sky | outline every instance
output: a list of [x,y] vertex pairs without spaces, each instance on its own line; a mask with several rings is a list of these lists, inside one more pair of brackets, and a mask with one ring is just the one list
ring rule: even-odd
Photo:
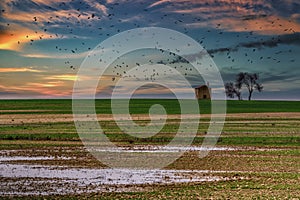
[[[264,87],[262,93],[253,93],[253,99],[292,100],[300,100],[300,25],[300,2],[296,0],[251,0],[247,1],[239,0],[143,0],[96,0],[0,0],[0,99],[45,98],[72,98],[73,85],[78,76],[77,74],[84,60],[98,44],[122,32],[137,28],[152,27],[160,27],[170,29],[184,34],[201,44],[210,56],[220,72],[224,83],[235,80],[237,74],[241,72],[258,73],[260,82]],[[176,55],[156,50],[144,50],[137,52],[132,52],[117,60],[108,67],[103,82],[98,87],[96,97],[107,97],[107,90],[114,90],[117,80],[127,77],[124,70],[127,64],[130,70],[145,59],[158,64],[170,65],[174,70],[177,65],[188,70],[187,78],[193,87],[204,83],[202,78],[195,75],[191,65]],[[150,84],[141,87],[137,93],[146,97],[152,94],[165,98],[172,97],[168,88],[151,83],[153,75],[148,80]],[[178,77],[168,74],[168,78],[178,83]],[[128,82],[117,88],[122,88],[126,92],[126,87],[132,85]],[[248,92],[243,90],[244,100]],[[137,78],[129,81],[139,82]]]

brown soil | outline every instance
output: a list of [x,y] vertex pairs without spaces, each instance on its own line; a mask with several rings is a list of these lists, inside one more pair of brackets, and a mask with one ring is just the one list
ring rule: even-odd
[[[0,124],[13,124],[36,123],[46,123],[53,122],[51,123],[60,122],[73,122],[74,120],[72,114],[7,114],[3,115],[0,115]],[[233,118],[243,119],[250,118],[254,119],[257,118],[279,118],[277,119],[288,118],[295,119],[300,118],[300,112],[286,112],[282,113],[252,113],[230,114],[226,114],[226,119]],[[120,115],[114,116],[110,114],[98,114],[97,117],[99,121],[107,121],[114,120],[114,117],[116,117],[120,120],[131,120],[124,115]],[[199,115],[181,115],[175,114],[173,115],[168,115],[168,119],[178,119],[182,118],[187,119],[199,118]],[[133,120],[148,120],[150,119],[148,114],[136,114],[131,116]],[[85,115],[81,115],[79,119],[85,120],[89,120],[91,116]],[[212,116],[208,114],[200,115],[200,118],[209,118]],[[159,120],[163,118],[165,116],[158,115],[153,118]],[[219,115],[214,115],[217,117]]]

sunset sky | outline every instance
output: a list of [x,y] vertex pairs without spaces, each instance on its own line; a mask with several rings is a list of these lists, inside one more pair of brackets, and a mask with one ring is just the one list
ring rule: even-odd
[[[118,1],[107,0],[0,0],[0,7],[0,99],[13,98],[70,98],[72,94],[73,84],[76,79],[76,74],[81,64],[90,51],[95,48],[98,44],[111,36],[130,29],[142,27],[162,27],[178,31],[189,36],[201,44],[212,57],[220,71],[224,82],[233,81],[237,73],[242,72],[258,73],[264,88],[263,92],[254,94],[254,99],[279,99],[300,100],[300,2],[296,0],[196,0],[122,0]],[[136,63],[131,60],[131,64]],[[156,88],[151,88],[151,92]]]

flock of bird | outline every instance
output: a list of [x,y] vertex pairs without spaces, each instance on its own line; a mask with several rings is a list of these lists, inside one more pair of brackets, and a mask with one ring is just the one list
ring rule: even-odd
[[[32,24],[39,27],[44,33],[40,33],[40,31],[35,31],[35,34],[39,34],[39,40],[45,39],[44,34],[51,38],[55,37],[59,39],[71,36],[79,41],[66,45],[59,40],[54,47],[56,51],[68,54],[75,54],[84,52],[93,49],[93,45],[90,41],[83,39],[91,36],[97,40],[100,36],[103,40],[115,34],[128,29],[142,27],[159,23],[150,15],[157,15],[162,25],[168,24],[169,28],[178,30],[186,34],[190,35],[207,50],[211,57],[220,56],[225,56],[229,65],[233,66],[236,61],[241,59],[246,61],[251,64],[265,60],[271,61],[275,63],[281,63],[280,54],[292,53],[293,49],[282,50],[278,51],[272,55],[261,55],[260,50],[264,48],[270,48],[277,47],[278,44],[284,43],[281,35],[270,38],[262,37],[245,27],[244,31],[235,33],[236,40],[238,44],[231,46],[219,48],[210,48],[213,46],[223,46],[222,41],[226,40],[229,35],[221,23],[217,23],[214,27],[199,29],[195,38],[195,28],[190,28],[185,24],[204,22],[203,17],[192,16],[191,14],[166,13],[160,14],[151,8],[147,7],[147,2],[140,2],[140,11],[137,16],[132,16],[128,10],[122,8],[122,3],[113,3],[107,6],[107,13],[98,13],[94,11],[93,5],[89,5],[84,1],[77,1],[75,11],[63,17],[56,15],[50,16],[46,21],[37,16],[32,16]],[[183,73],[187,76],[192,70],[188,67],[183,67],[188,62],[173,52],[164,52],[159,50],[162,55],[167,59],[159,60],[148,60],[147,62],[151,64],[179,64],[174,67],[184,68]],[[279,18],[269,22],[272,27],[277,27],[288,35],[298,34],[290,27],[284,27]],[[71,6],[66,3],[62,2],[55,7],[47,6],[47,11],[57,11],[61,10],[66,11]],[[115,65],[113,71],[115,76],[119,76],[127,72],[125,70],[129,65],[124,63],[123,65]],[[250,15],[248,16],[243,16],[241,20],[253,20],[257,18],[267,18],[267,15],[259,16]],[[66,56],[65,65],[74,70],[78,67]],[[26,35],[31,46],[35,41],[30,35]],[[125,18],[133,18],[131,17],[141,18],[139,24],[139,20],[134,20],[130,22]],[[212,45],[207,41],[212,41],[212,37],[216,37]],[[288,62],[295,62],[296,58],[291,58]],[[7,23],[7,30],[10,30],[10,23]],[[243,50],[244,54],[238,54],[239,50]],[[3,9],[1,11],[3,15],[7,10]],[[238,41],[250,41],[241,43]],[[136,67],[141,63],[135,63]],[[22,42],[16,41],[18,45]],[[54,28],[57,26],[62,28]],[[152,74],[151,78],[155,77]],[[115,77],[111,79],[114,81]],[[147,16],[148,18],[142,17]]]
[[[160,49],[148,49],[141,52],[133,52],[125,55],[126,59],[120,57],[108,67],[106,74],[111,75],[113,81],[117,80],[117,78],[130,78],[136,80],[140,80],[142,79],[148,81],[154,81],[160,78],[165,78],[175,73],[172,68],[176,70],[181,74],[185,76],[192,76],[196,71],[193,65],[190,64],[187,60],[180,56],[172,52],[166,50]],[[171,68],[164,68],[158,67],[155,69],[149,68],[149,70],[140,66],[146,65],[151,66],[156,65],[165,65]],[[137,61],[133,63],[128,63],[124,61],[129,59]],[[128,72],[133,69],[136,69],[132,72]],[[151,55],[151,59],[149,59],[149,55]]]

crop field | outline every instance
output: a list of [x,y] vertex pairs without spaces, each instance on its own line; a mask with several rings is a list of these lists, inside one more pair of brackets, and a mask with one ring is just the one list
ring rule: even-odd
[[[215,147],[209,153],[206,157],[200,158],[201,145],[207,133],[210,122],[210,116],[211,103],[207,101],[199,101],[201,117],[197,132],[189,148],[178,150],[184,152],[182,156],[172,163],[162,169],[147,169],[143,170],[125,169],[112,169],[94,157],[84,146],[77,132],[73,119],[71,100],[0,100],[0,198],[45,199],[79,199],[183,199],[300,199],[300,101],[227,101],[227,113],[224,127]],[[151,106],[157,104],[164,106],[168,117],[165,124],[158,134],[145,138],[134,137],[123,133],[116,123],[113,118],[109,100],[96,100],[95,104],[98,120],[105,134],[111,142],[125,149],[155,151],[158,147],[168,144],[174,137],[179,128],[180,122],[180,107],[177,100],[163,99],[134,99],[129,102],[132,119],[138,124],[145,127],[150,121],[148,113]],[[185,121],[184,127],[189,131],[189,124],[193,121]],[[125,119],[121,122],[126,124],[129,119]]]

